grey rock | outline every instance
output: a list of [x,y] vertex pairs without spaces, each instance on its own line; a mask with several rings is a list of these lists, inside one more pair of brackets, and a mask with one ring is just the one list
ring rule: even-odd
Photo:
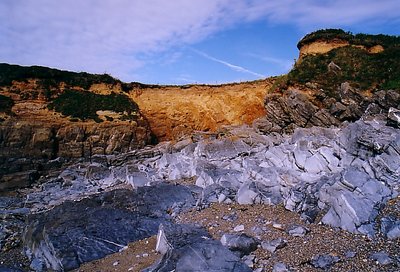
[[307,228],[300,226],[294,225],[294,226],[289,227],[287,231],[289,235],[296,237],[304,237],[310,230]]
[[242,262],[239,257],[234,254],[219,242],[211,239],[204,229],[188,225],[166,225],[163,227],[164,235],[170,248],[164,254],[161,260],[143,271],[151,272],[184,271],[229,271],[242,272],[240,271],[250,272],[251,270],[247,265]]
[[238,232],[244,231],[245,227],[244,229],[244,225],[238,225],[234,227],[233,231]]
[[386,216],[388,217],[383,217],[381,220],[381,231],[383,235],[389,239],[395,239],[400,237],[400,219],[397,219],[393,216]]
[[393,259],[385,252],[378,252],[371,254],[370,259],[371,259],[375,261],[381,265],[389,265],[393,263]]
[[265,241],[261,243],[261,247],[265,250],[267,250],[272,253],[273,253],[278,249],[284,248],[287,244],[287,242],[286,240],[282,238],[278,238],[270,241]]
[[345,253],[345,257],[348,259],[354,258],[356,256],[356,252],[354,251],[348,251]]
[[251,237],[246,234],[224,234],[221,238],[221,244],[225,246],[231,250],[232,251],[239,252],[241,256],[246,255],[257,249],[259,243],[255,238]]
[[312,258],[311,263],[315,268],[320,268],[324,270],[328,270],[329,269],[336,263],[340,261],[340,258],[336,256],[330,255],[317,255]]
[[288,272],[290,271],[286,264],[279,262],[280,263],[276,263],[273,268],[272,272]]
[[391,107],[388,112],[388,124],[397,128],[400,128],[400,110],[395,108]]
[[191,193],[186,187],[167,184],[161,184],[151,187],[141,187],[134,191],[128,190],[116,190],[99,194],[95,196],[78,201],[67,201],[47,212],[28,216],[24,239],[24,246],[32,252],[32,257],[40,260],[45,263],[47,268],[55,270],[68,270],[77,268],[82,263],[101,258],[109,254],[117,252],[131,242],[145,238],[156,234],[160,223],[166,223],[169,217],[168,212],[176,203],[183,203],[182,207],[193,207],[195,202]]
[[256,259],[256,256],[254,255],[245,255],[247,256],[243,256],[241,260],[245,264],[250,268],[254,268],[254,263]]
[[31,261],[30,268],[36,272],[41,272],[46,270],[46,268],[45,264],[41,259],[35,258]]

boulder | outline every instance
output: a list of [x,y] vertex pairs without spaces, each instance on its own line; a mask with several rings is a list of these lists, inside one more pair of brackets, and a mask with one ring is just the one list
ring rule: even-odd
[[243,234],[225,234],[221,237],[221,241],[220,239],[222,245],[227,247],[228,248],[232,251],[237,252],[242,256],[247,255],[257,249],[259,243],[255,238],[251,237],[246,234],[242,233]]
[[157,236],[157,244],[158,248],[165,252],[161,260],[143,271],[148,272],[189,271],[221,271],[250,272],[251,270],[248,266],[241,262],[240,258],[231,252],[218,241],[211,239],[204,229],[189,225],[163,225],[160,229],[159,233],[162,237]]

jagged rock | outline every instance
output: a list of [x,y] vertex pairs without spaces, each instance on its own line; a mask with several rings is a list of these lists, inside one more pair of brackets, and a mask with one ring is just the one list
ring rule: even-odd
[[388,112],[388,124],[397,128],[400,128],[400,110],[391,107]]
[[381,220],[381,231],[383,235],[389,239],[395,239],[400,237],[400,219],[396,219],[396,218],[392,216],[387,216],[389,217],[383,217]]
[[232,251],[239,252],[241,256],[246,255],[252,252],[257,249],[257,245],[260,243],[255,239],[254,238],[242,233],[243,234],[225,234],[221,237],[221,241],[220,239],[222,245],[227,247],[228,248]]
[[167,227],[162,227],[164,239],[157,239],[162,241],[163,247],[166,251],[161,260],[149,268],[144,270],[148,272],[155,271],[159,272],[178,271],[233,271],[237,272],[252,271],[249,267],[240,261],[240,258],[231,252],[218,241],[212,240],[204,229],[188,225],[170,225]]
[[393,263],[393,259],[385,252],[378,252],[371,254],[370,259],[374,260],[375,261],[381,265],[389,265]]
[[100,194],[78,201],[67,201],[49,211],[43,213],[30,215],[27,220],[27,225],[24,237],[24,245],[31,252],[31,256],[44,262],[48,268],[58,271],[77,268],[81,263],[90,261],[118,251],[130,242],[142,239],[156,234],[160,223],[165,223],[169,217],[168,213],[178,202],[182,208],[194,207],[195,201],[189,189],[185,187],[166,184],[160,184],[150,187],[141,187],[134,191],[126,190],[116,190]]
[[271,241],[266,241],[261,243],[261,247],[265,250],[267,250],[272,253],[273,253],[278,249],[280,249],[286,246],[287,245],[287,241],[286,240],[282,238],[278,238]]
[[254,255],[245,255],[247,256],[243,256],[241,260],[245,264],[250,268],[254,268],[254,263],[256,260],[256,256]]
[[336,256],[330,255],[317,255],[312,258],[311,263],[314,267],[323,269],[324,270],[328,270],[336,263],[340,261],[340,258]]
[[[356,232],[362,225],[369,224],[374,220],[378,213],[377,208],[385,203],[392,195],[391,190],[376,179],[369,177],[366,173],[354,168],[346,169],[339,177],[334,177],[334,181],[333,185],[326,184],[321,188],[319,197],[321,202],[329,203],[330,209],[322,219],[323,223],[328,224],[332,226],[339,227],[352,232]],[[373,236],[374,233],[366,233]]]

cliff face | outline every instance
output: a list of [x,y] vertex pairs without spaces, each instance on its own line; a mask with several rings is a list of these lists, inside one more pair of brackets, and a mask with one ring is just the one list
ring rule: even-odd
[[384,51],[384,47],[381,45],[376,45],[369,47],[362,45],[351,45],[348,41],[337,39],[327,41],[325,40],[318,40],[302,45],[299,49],[299,60],[303,59],[306,55],[324,54],[334,49],[347,46],[351,46],[359,48],[364,50],[371,54],[376,54]]
[[194,131],[215,131],[225,125],[233,125],[250,124],[256,119],[265,115],[264,104],[264,98],[273,80],[260,80],[260,81],[221,85],[217,86],[198,85],[186,86],[146,88],[142,89],[135,88],[130,91],[130,97],[138,103],[139,107],[148,120],[152,130],[159,140],[167,140],[176,139],[186,134],[186,135]]
[[40,68],[41,78],[20,78],[4,83],[9,74],[0,79],[0,125],[0,190],[16,187],[27,186],[48,170],[71,159],[91,159],[95,155],[107,155],[126,152],[140,148],[155,141],[154,136],[160,141],[167,140],[176,140],[195,131],[206,131],[213,132],[225,125],[251,124],[255,119],[265,115],[264,98],[273,81],[268,80],[220,85],[157,86],[132,83],[113,82],[106,77],[109,82],[93,81],[98,79],[93,75],[81,75],[55,70],[50,70],[51,75],[47,75],[47,68]]
[[[98,154],[105,155],[129,151],[144,147],[151,142],[151,132],[147,120],[138,112],[133,120],[117,119],[122,114],[110,111],[99,112],[99,120],[95,121],[90,119],[84,120],[69,117],[48,108],[49,100],[44,97],[44,90],[33,80],[25,82],[14,82],[11,86],[1,87],[0,92],[3,97],[11,97],[15,103],[10,110],[1,109],[0,136],[0,190],[16,187],[26,186],[40,176],[42,172],[50,169],[55,166],[59,166],[65,160],[82,158],[89,159]],[[60,87],[56,92],[62,93],[64,88]]]

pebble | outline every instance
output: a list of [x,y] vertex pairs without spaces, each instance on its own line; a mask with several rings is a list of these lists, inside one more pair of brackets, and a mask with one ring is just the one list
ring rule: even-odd
[[244,225],[239,225],[235,226],[233,230],[236,232],[244,231],[245,227],[244,229]]
[[113,266],[117,266],[119,263],[120,262],[116,261],[113,263]]
[[280,230],[284,230],[284,228],[282,224],[277,223],[273,223],[272,227],[275,229]]
[[393,263],[392,257],[391,259],[388,253],[384,252],[376,252],[371,255],[370,258],[371,259],[377,262],[377,264],[384,265],[388,265]]

